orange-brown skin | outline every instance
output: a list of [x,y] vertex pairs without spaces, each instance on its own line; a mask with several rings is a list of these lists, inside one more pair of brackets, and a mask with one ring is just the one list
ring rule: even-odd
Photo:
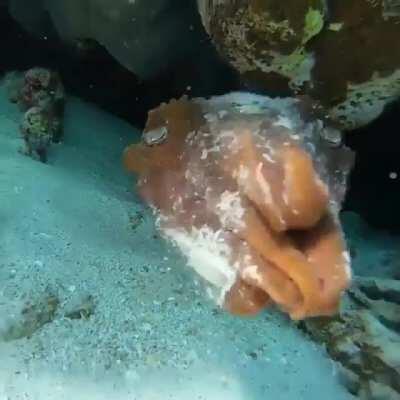
[[[275,159],[271,164],[262,156],[257,137],[246,131],[238,133],[237,151],[214,152],[205,159],[201,157],[195,141],[191,144],[185,141],[190,132],[200,132],[200,128],[206,124],[197,105],[181,99],[162,106],[150,114],[146,131],[167,125],[168,137],[165,143],[151,147],[141,144],[131,146],[125,151],[124,162],[126,167],[140,176],[139,189],[144,199],[155,207],[166,217],[166,227],[187,229],[206,225],[224,233],[224,240],[233,249],[230,262],[237,270],[237,280],[225,296],[225,308],[236,315],[254,315],[271,303],[275,304],[294,319],[301,319],[312,316],[331,315],[337,311],[342,292],[347,288],[350,280],[342,235],[329,207],[329,193],[327,187],[321,182],[307,153],[290,137],[273,142]],[[218,199],[223,190],[238,191],[244,211],[242,219],[244,224],[234,229],[223,226],[209,200],[214,197]],[[200,185],[191,184],[184,174],[195,167],[207,178],[206,193]],[[242,182],[234,172],[242,165],[250,171],[248,178]],[[249,264],[257,269],[256,275],[249,274]],[[269,197],[265,195],[265,185],[269,186]],[[179,198],[179,211],[175,207]]]

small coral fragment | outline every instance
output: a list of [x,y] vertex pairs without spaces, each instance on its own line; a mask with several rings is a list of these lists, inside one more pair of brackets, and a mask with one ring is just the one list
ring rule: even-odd
[[161,144],[149,146],[145,142],[128,147],[124,155],[125,164],[128,169],[139,174],[139,189],[142,196],[158,213],[160,230],[186,255],[190,266],[217,289],[216,300],[232,313],[240,315],[253,315],[269,304],[275,304],[294,319],[333,314],[337,311],[342,292],[347,288],[350,280],[349,260],[337,216],[353,157],[351,152],[343,147],[333,148],[324,138],[322,121],[305,122],[300,114],[299,99],[272,99],[240,93],[233,94],[206,100],[201,99],[172,101],[151,112],[144,134],[165,129],[166,133]]
[[50,108],[58,108],[62,109],[65,98],[64,89],[59,76],[56,72],[43,68],[35,67],[25,72],[21,89],[18,98],[18,103],[23,110],[26,110],[32,107]]
[[35,106],[28,109],[23,116],[20,128],[25,144],[25,154],[33,157],[38,156],[41,162],[46,162],[47,156],[47,151],[51,144],[54,136],[58,131],[59,127],[59,121],[45,108]]
[[47,152],[52,143],[60,141],[62,134],[62,122],[64,110],[65,96],[64,88],[62,84],[59,76],[56,72],[43,68],[36,67],[30,69],[23,74],[11,73],[6,77],[6,85],[10,101],[17,103],[22,111],[24,112],[20,126],[20,130],[23,138],[25,147],[22,152],[31,157],[36,158],[45,163],[47,159]]

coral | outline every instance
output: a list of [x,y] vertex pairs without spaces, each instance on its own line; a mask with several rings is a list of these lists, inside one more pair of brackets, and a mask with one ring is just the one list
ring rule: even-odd
[[42,162],[46,162],[47,156],[47,151],[53,140],[53,136],[59,129],[59,120],[54,118],[54,116],[45,109],[38,107],[31,107],[23,116],[20,128],[25,144],[25,154],[26,154],[32,157],[38,156]]
[[205,27],[218,49],[242,75],[243,80],[260,89],[308,94],[323,105],[327,114],[334,123],[345,129],[353,129],[367,124],[381,114],[385,107],[400,96],[400,47],[394,45],[400,33],[400,6],[398,0],[336,0],[331,2],[312,0],[273,0],[240,2],[233,0],[198,0],[199,10]]
[[24,77],[24,82],[19,93],[18,102],[20,106],[24,111],[32,107],[37,107],[46,108],[50,107],[54,109],[54,112],[61,113],[65,99],[64,89],[58,73],[44,68],[34,67],[25,72]]
[[[272,99],[240,93],[233,94],[206,100],[201,99],[172,101],[150,112],[142,142],[126,148],[124,159],[126,167],[140,175],[139,188],[141,196],[156,209],[161,230],[187,256],[189,264],[216,288],[217,301],[233,313],[243,315],[256,313],[269,304],[276,304],[294,319],[336,313],[342,292],[348,287],[350,279],[349,261],[337,216],[352,158],[351,152],[345,148],[334,148],[324,139],[326,130],[321,121],[305,122],[300,112],[299,99]],[[152,144],[147,138],[159,137],[163,128],[167,132],[162,141]]]
[[285,82],[294,90],[300,89],[304,83],[311,80],[311,73],[314,63],[314,55],[306,49],[308,42],[321,31],[324,25],[325,9],[324,2],[317,0],[297,0],[295,4],[282,5],[281,2],[273,1],[264,2],[252,1],[243,4],[228,1],[223,4],[219,2],[199,0],[199,7],[202,18],[207,30],[222,53],[226,54],[234,66],[245,76],[252,76],[256,75],[255,80],[259,80],[258,76],[273,80],[279,75],[283,77]]
[[12,72],[6,75],[5,80],[9,100],[18,104],[20,108],[24,113],[20,125],[20,129],[24,141],[25,147],[22,152],[27,155],[34,158],[39,158],[42,162],[46,162],[47,158],[47,152],[52,142],[59,142],[63,133],[62,122],[64,112],[65,96],[64,88],[58,73],[44,68],[35,67],[30,69],[23,73]]

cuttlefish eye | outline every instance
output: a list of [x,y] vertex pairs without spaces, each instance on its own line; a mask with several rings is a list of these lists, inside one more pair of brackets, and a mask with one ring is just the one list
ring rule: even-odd
[[149,146],[152,146],[157,145],[162,143],[166,140],[168,135],[168,131],[166,127],[160,127],[160,128],[148,131],[143,133],[142,139],[145,144]]

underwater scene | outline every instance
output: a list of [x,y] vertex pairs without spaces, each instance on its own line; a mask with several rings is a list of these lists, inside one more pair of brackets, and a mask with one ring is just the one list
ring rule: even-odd
[[0,400],[400,400],[400,0],[0,0]]

